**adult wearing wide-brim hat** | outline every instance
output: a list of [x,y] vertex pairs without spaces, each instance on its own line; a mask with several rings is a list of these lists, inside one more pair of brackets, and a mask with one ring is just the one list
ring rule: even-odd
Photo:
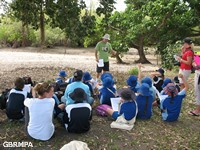
[[[105,34],[102,38],[103,39],[99,42],[97,44],[95,48],[96,52],[95,50],[95,56],[97,64],[97,69],[96,67],[97,76],[96,74],[97,80],[98,80],[103,70],[103,74],[104,73],[109,71],[109,58],[110,54],[115,55],[116,53],[112,48],[111,44],[108,41],[110,40],[110,36],[109,34]],[[98,65],[99,61],[99,60],[103,60],[103,65]]]
[[151,89],[150,91],[150,86],[146,83],[142,83],[138,90],[139,95],[138,93],[136,100],[138,105],[138,111],[137,118],[142,119],[150,119],[152,115],[152,104],[154,99],[153,98]]

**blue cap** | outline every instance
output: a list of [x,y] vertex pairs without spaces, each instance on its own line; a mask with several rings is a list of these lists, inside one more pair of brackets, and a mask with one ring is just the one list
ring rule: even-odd
[[146,77],[142,79],[141,82],[142,83],[146,83],[150,86],[148,87],[152,87],[152,79],[150,77]]
[[169,78],[165,78],[164,82],[163,83],[162,88],[164,88],[168,83],[172,83],[172,80]]
[[137,83],[137,77],[133,75],[132,75],[127,79],[126,83],[131,87],[136,87]]
[[149,96],[153,93],[150,91],[150,86],[146,83],[142,83],[138,90],[139,93],[144,96]]
[[65,71],[63,70],[62,69],[59,73],[59,76],[64,77],[68,76],[67,75]]
[[83,81],[88,81],[92,79],[92,78],[89,72],[84,72],[83,79]]
[[114,83],[113,79],[109,77],[107,77],[103,79],[102,83],[103,81],[102,85],[103,83],[103,86],[108,88],[113,87]]

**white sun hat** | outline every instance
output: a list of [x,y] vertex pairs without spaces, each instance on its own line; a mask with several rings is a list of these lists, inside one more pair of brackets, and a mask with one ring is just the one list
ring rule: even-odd
[[106,34],[101,38],[105,39],[110,40],[110,35],[108,34]]

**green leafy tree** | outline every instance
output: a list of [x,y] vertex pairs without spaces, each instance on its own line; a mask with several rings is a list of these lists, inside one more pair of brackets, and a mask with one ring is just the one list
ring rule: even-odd
[[62,0],[58,0],[56,4],[56,8],[53,13],[49,14],[52,20],[52,26],[61,28],[65,33],[67,37],[68,41],[71,41],[72,45],[79,45],[80,41],[78,41],[82,38],[83,30],[82,32],[83,26],[80,19],[81,10],[86,7],[85,2],[82,0],[81,1],[75,0],[66,0],[68,1]]
[[[192,28],[198,24],[198,17],[188,4],[182,1],[172,0],[150,0],[146,1],[142,0],[128,0],[126,1],[128,8],[122,13],[115,13],[109,18],[109,22],[108,26],[118,35],[117,37],[121,36],[120,40],[125,39],[123,42],[130,47],[136,48],[138,50],[139,58],[136,62],[145,63],[150,63],[146,58],[144,51],[144,47],[154,46],[158,46],[158,51],[162,55],[167,54],[163,50],[171,44],[175,42],[192,33]],[[121,51],[119,48],[119,52]]]
[[[54,0],[28,0],[30,1],[24,0],[13,0],[10,6],[12,8],[14,16],[18,19],[23,23],[22,27],[26,26],[30,24],[36,29],[40,28],[41,46],[44,46],[45,38],[45,21],[48,21],[46,20],[45,19],[45,14],[46,12],[50,13],[50,10],[52,10],[55,8],[53,4],[54,4]],[[22,29],[24,35],[24,29]],[[53,8],[50,8],[51,7]]]
[[35,11],[35,8],[34,1],[14,0],[16,1],[13,1],[10,5],[10,6],[12,10],[12,12],[10,12],[10,14],[22,22],[22,29],[21,27],[22,33],[22,46],[25,47],[26,45],[27,36],[29,29],[28,30],[28,25],[31,24],[35,24],[35,22],[33,23],[33,19],[34,21],[36,17],[37,18],[33,12],[34,9]]

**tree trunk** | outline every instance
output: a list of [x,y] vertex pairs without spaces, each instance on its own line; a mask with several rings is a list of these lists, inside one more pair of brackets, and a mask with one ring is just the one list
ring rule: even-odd
[[137,51],[138,49],[139,59],[134,62],[139,63],[145,64],[150,63],[147,59],[144,53],[143,40],[145,39],[142,37],[140,38],[139,47],[138,46]]
[[26,34],[25,25],[22,21],[22,47],[26,47]]
[[40,9],[40,27],[41,41],[41,46],[43,49],[45,42],[45,28],[44,25],[45,27],[44,22],[44,14],[43,9],[43,5],[41,2]]
[[115,58],[116,56],[116,62],[119,64],[123,64],[124,63],[120,56],[119,57],[119,53],[117,51]]

